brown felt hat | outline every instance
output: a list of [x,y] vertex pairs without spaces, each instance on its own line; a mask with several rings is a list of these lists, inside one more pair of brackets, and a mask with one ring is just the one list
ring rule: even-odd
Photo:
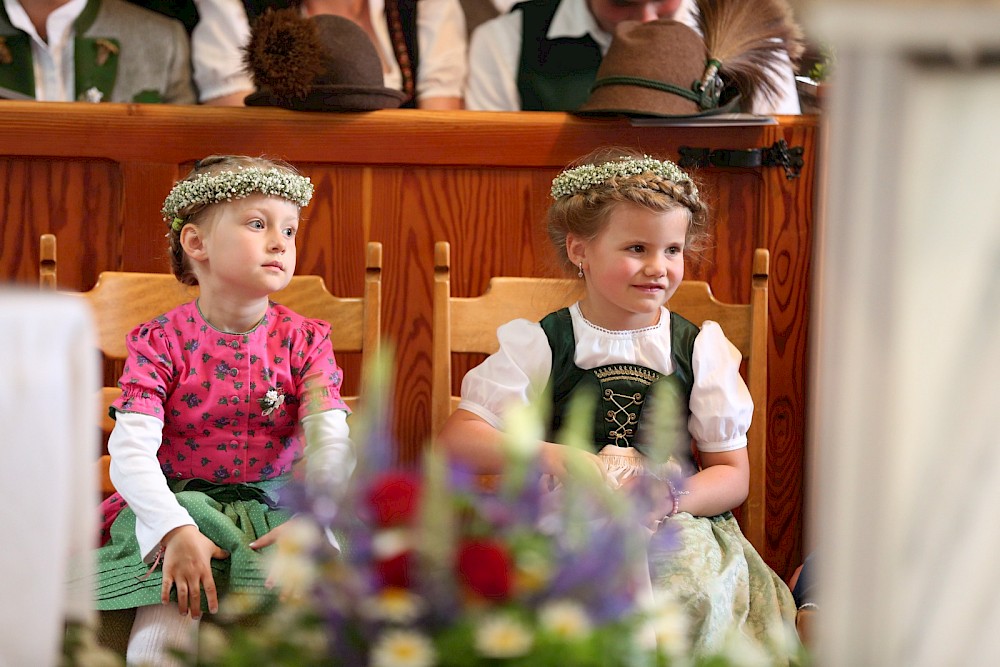
[[398,107],[405,99],[404,93],[384,86],[381,61],[374,45],[361,27],[348,19],[333,15],[319,15],[308,18],[301,17],[296,9],[265,13],[255,24],[246,51],[245,61],[258,90],[245,98],[247,106],[276,106],[296,110],[321,111],[365,111]]
[[738,110],[738,99],[720,107],[721,81],[712,67],[704,40],[696,31],[681,23],[667,18],[649,22],[623,21],[617,25],[612,42],[598,70],[589,98],[577,111],[584,114],[621,114],[658,117],[697,116]]

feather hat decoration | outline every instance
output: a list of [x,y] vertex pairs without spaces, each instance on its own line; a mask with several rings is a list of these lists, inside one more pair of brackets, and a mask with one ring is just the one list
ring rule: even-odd
[[616,26],[612,42],[599,68],[588,100],[578,111],[584,114],[621,114],[665,117],[698,116],[749,109],[758,96],[772,101],[779,93],[778,82],[784,70],[789,70],[802,52],[802,33],[794,21],[786,0],[697,0],[700,33],[685,24],[667,18],[649,22],[623,21]]
[[269,10],[255,21],[244,54],[244,64],[258,90],[245,99],[247,106],[277,106],[298,110],[329,111],[363,111],[398,107],[405,98],[402,92],[385,87],[380,59],[374,45],[361,27],[348,19],[333,15],[319,15],[306,18],[295,8],[279,10]]
[[717,70],[726,85],[733,87],[746,99],[752,100],[759,91],[769,100],[773,100],[779,92],[774,78],[768,74],[778,74],[783,63],[797,63],[803,51],[802,31],[792,18],[792,11],[785,0],[698,0],[699,25],[704,38],[710,64],[702,80],[703,87]]

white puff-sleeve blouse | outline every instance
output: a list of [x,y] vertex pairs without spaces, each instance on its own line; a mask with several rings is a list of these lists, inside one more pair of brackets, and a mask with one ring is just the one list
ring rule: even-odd
[[[692,364],[694,383],[691,393],[688,429],[702,452],[717,452],[735,450],[746,446],[746,434],[752,418],[753,406],[749,392],[739,372],[741,355],[714,321],[704,321],[695,340]],[[463,380],[460,408],[478,416],[495,428],[503,429],[503,414],[511,404],[526,403],[537,399],[544,390],[550,374],[552,359],[547,337],[538,323],[518,318],[498,328],[499,350],[469,372]],[[585,319],[577,303],[570,307],[576,345],[575,364],[583,370],[618,363],[628,363],[646,367],[665,375],[674,373],[670,352],[670,318],[666,308],[662,308],[658,324],[640,330],[614,331],[601,328]]]

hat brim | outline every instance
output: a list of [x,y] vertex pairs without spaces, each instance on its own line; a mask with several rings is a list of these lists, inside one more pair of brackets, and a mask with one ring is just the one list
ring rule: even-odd
[[253,93],[247,96],[244,101],[247,106],[272,106],[305,111],[336,111],[340,112],[363,111],[397,108],[405,101],[406,95],[401,91],[383,87],[324,85],[313,87],[306,96],[298,98],[282,98],[265,89]]
[[657,104],[645,106],[632,101],[612,100],[605,100],[604,103],[589,101],[572,113],[576,115],[597,117],[606,116],[626,116],[636,118],[669,118],[673,119],[696,118],[701,118],[715,115],[736,113],[740,111],[741,103],[741,97],[737,95],[722,106],[696,113],[665,113],[657,109],[662,109],[663,104]]

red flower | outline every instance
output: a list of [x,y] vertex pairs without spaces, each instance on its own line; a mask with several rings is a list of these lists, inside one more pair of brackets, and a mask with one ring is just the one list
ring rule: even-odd
[[420,485],[419,478],[414,475],[403,472],[390,472],[382,475],[374,480],[367,495],[367,501],[373,512],[373,517],[378,527],[386,527],[404,524],[411,522],[416,512],[419,497]]
[[493,540],[483,539],[479,540],[467,540],[462,543],[458,552],[457,567],[459,578],[466,588],[482,597],[494,600],[504,600],[509,596],[512,584],[513,563],[509,552],[504,544]]
[[388,559],[377,561],[375,565],[375,574],[380,588],[394,587],[406,589],[410,587],[411,581],[410,573],[414,557],[413,552],[408,550]]

